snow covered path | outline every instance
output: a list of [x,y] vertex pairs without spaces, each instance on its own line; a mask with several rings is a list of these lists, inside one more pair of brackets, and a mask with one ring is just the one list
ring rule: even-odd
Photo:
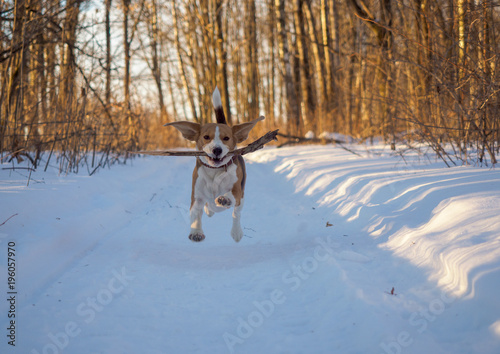
[[190,158],[138,158],[127,166],[115,166],[92,177],[36,172],[26,188],[27,177],[9,170],[0,170],[0,224],[0,256],[0,291],[7,300],[7,252],[9,242],[15,242],[16,279],[15,292],[15,347],[8,345],[10,302],[0,301],[1,353],[496,353],[500,352],[500,173],[496,170],[461,167],[446,169],[439,164],[421,165],[385,155],[360,158],[330,145],[261,150],[246,158],[248,177],[242,220],[245,236],[237,245],[230,236],[231,214],[227,212],[203,219],[206,240],[196,245],[188,240],[188,213],[193,162]]

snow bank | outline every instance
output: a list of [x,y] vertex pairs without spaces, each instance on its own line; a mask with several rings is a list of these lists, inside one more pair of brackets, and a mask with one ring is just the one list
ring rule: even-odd
[[470,281],[477,278],[471,275],[479,268],[493,269],[500,264],[500,247],[494,247],[500,243],[500,173],[496,170],[480,169],[469,167],[444,168],[439,162],[422,164],[417,162],[417,155],[407,164],[396,158],[391,158],[387,152],[384,157],[360,158],[347,152],[336,151],[332,154],[331,147],[303,147],[299,152],[293,155],[284,149],[268,150],[255,157],[255,161],[263,162],[280,159],[274,171],[284,174],[295,186],[295,191],[315,198],[320,206],[328,207],[349,223],[354,223],[363,231],[380,242],[379,246],[409,260],[417,266],[427,268],[431,273],[430,278],[436,280],[439,285],[456,296],[473,296],[474,288]]

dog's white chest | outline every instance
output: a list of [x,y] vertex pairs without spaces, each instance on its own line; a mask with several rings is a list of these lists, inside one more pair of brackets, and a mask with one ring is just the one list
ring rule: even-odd
[[198,176],[195,185],[195,197],[198,198],[203,199],[210,203],[214,201],[215,197],[219,196],[232,190],[234,183],[236,183],[238,179],[236,173],[236,165],[227,166],[227,172],[224,168],[218,169],[212,169],[201,166],[198,170]]

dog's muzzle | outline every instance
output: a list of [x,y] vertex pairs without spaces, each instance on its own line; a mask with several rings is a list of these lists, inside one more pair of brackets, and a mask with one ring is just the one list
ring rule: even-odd
[[205,165],[208,165],[209,167],[216,168],[221,167],[228,163],[231,159],[232,158],[222,153],[224,152],[222,148],[218,146],[215,146],[211,151],[211,153],[206,154],[209,156],[205,156]]

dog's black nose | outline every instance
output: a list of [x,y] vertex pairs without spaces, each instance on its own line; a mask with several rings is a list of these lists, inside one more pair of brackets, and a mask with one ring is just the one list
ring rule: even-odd
[[216,147],[213,149],[213,153],[217,158],[222,152],[222,148],[218,147]]

